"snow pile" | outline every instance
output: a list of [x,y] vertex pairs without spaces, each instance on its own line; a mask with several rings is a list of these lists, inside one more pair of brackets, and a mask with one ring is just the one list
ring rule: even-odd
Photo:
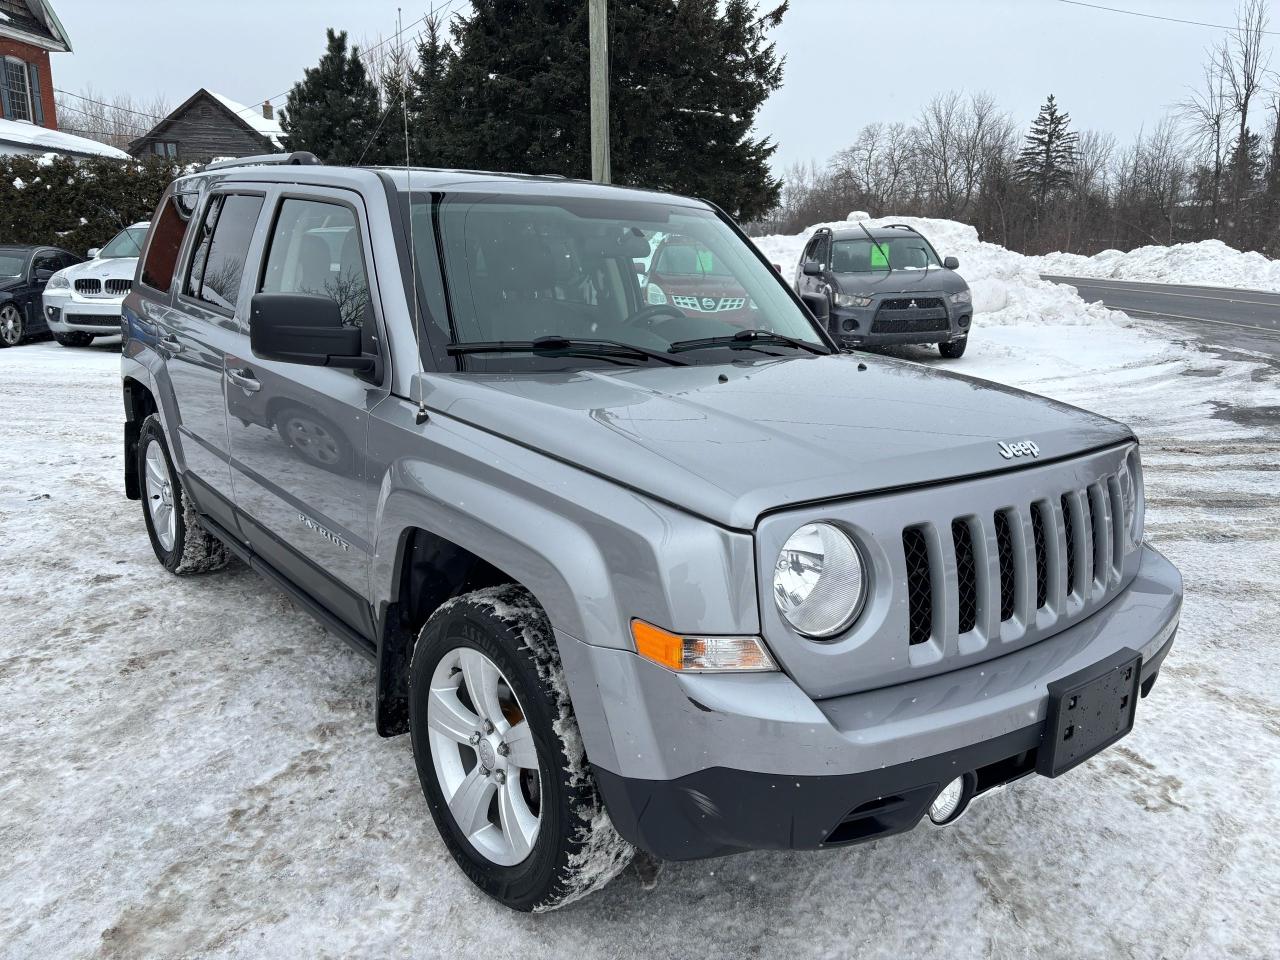
[[1168,246],[1145,246],[1126,253],[1110,248],[1090,257],[1058,252],[1032,259],[1041,273],[1061,276],[1229,287],[1280,292],[1280,261],[1272,260],[1256,252],[1241,252],[1216,239]]
[[130,160],[128,154],[111,146],[83,137],[76,136],[27,122],[0,119],[0,143],[18,147],[18,150],[0,150],[0,152],[37,153],[43,154],[51,151],[58,154],[78,156],[101,156],[119,160]]
[[[860,221],[870,228],[899,223],[911,226],[928,239],[940,257],[955,256],[960,262],[960,273],[969,283],[973,296],[974,310],[982,326],[1001,325],[1127,325],[1127,318],[1098,304],[1086,304],[1072,288],[1042,280],[1040,267],[1035,260],[994,244],[981,241],[974,227],[950,220],[891,216]],[[820,226],[843,230],[848,228],[847,221],[816,225],[797,235],[774,235],[754,238],[755,243],[771,262],[779,264],[784,277],[791,279],[797,270],[799,259],[810,236]]]

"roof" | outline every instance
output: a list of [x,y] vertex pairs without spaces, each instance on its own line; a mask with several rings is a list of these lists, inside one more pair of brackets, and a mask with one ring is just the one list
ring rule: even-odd
[[246,162],[198,172],[179,178],[178,183],[196,183],[209,176],[224,180],[320,184],[339,187],[384,189],[385,184],[397,190],[406,190],[410,185],[415,192],[444,189],[456,192],[486,192],[513,195],[553,195],[571,198],[607,197],[647,202],[661,201],[680,206],[706,209],[707,204],[699,200],[642,188],[601,184],[554,175],[542,175],[420,167],[356,167],[319,164],[291,164],[283,162],[287,156],[280,155],[276,163],[255,163],[251,157]]
[[47,0],[0,0],[0,35],[31,43],[44,49],[57,52],[71,52],[71,46],[68,36]]
[[41,151],[76,156],[98,156],[120,160],[130,160],[129,156],[122,151],[100,142],[39,126],[28,122],[0,119],[0,152],[4,152],[3,145],[9,144],[24,148],[23,152]]
[[890,239],[910,235],[923,236],[916,230],[908,225],[886,226],[865,227],[866,233],[861,229],[844,227],[833,230],[833,239],[865,239],[868,233],[875,239]]
[[261,115],[260,109],[247,107],[223,95],[214,93],[201,87],[192,95],[144,134],[130,142],[129,150],[135,153],[151,140],[160,139],[165,129],[193,106],[199,99],[208,99],[221,108],[229,123],[236,124],[264,138],[267,146],[282,151],[284,133],[278,120],[268,120]]
[[271,140],[275,148],[284,149],[283,142],[284,133],[279,121],[275,119],[269,120],[262,116],[261,109],[256,107],[248,107],[223,95],[210,91],[206,91],[211,96],[257,132]]

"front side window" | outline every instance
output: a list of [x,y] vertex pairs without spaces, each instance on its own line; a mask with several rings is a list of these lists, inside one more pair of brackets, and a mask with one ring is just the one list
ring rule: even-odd
[[[777,276],[733,230],[709,210],[665,202],[570,197],[525,199],[498,195],[456,195],[437,202],[415,195],[412,200],[415,225],[426,222],[429,209],[439,230],[452,336],[457,345],[498,341],[528,342],[548,337],[603,341],[676,355],[687,362],[724,361],[726,350],[744,348],[786,357],[807,349],[825,353],[825,342]],[[467,353],[467,364],[546,368],[543,358]],[[418,229],[415,238],[419,262],[434,256],[434,231]],[[755,343],[748,332],[776,334],[804,342],[802,348],[775,341]]]
[[305,294],[327,297],[337,302],[344,325],[361,327],[371,319],[370,289],[363,258],[358,222],[351,208],[341,204],[293,198],[283,200],[272,234],[259,292]]
[[37,255],[33,260],[32,267],[32,279],[36,277],[39,271],[57,272],[60,268],[59,258],[54,254],[45,253]]
[[866,238],[838,240],[834,244],[831,271],[837,273],[861,273],[881,271],[923,269],[940,266],[939,260],[929,244],[921,236],[905,235],[900,237],[870,239]]
[[33,111],[26,62],[12,58],[5,58],[3,62],[5,73],[7,97],[7,117],[12,120],[33,121]]
[[23,277],[26,268],[27,260],[26,254],[13,253],[0,251],[0,277],[6,278]]
[[174,193],[165,199],[153,222],[149,244],[141,275],[142,284],[162,292],[168,292],[172,283],[181,246],[190,220],[191,210],[189,203],[191,195]]
[[184,287],[185,294],[222,310],[231,312],[235,310],[248,251],[263,202],[260,196],[229,194],[212,198],[208,204]]
[[100,259],[139,257],[147,231],[147,227],[130,227],[120,232],[102,248],[98,255]]

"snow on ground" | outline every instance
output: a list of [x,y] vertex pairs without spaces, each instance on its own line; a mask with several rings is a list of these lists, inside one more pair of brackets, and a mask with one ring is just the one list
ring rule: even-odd
[[0,558],[9,586],[0,596],[0,957],[485,957],[500,958],[871,957],[1272,958],[1280,954],[1280,831],[1280,647],[1274,642],[1280,562],[1280,369],[1274,361],[1180,344],[1168,328],[1128,322],[1081,307],[1054,322],[1025,313],[1044,290],[995,252],[938,234],[938,246],[1005,286],[1009,304],[995,316],[980,316],[967,357],[941,364],[934,349],[902,350],[922,362],[1026,387],[1130,421],[1144,441],[1150,540],[1180,565],[1188,593],[1179,639],[1131,737],[1055,782],[1033,776],[979,803],[957,824],[823,854],[764,852],[666,867],[651,891],[630,870],[602,892],[549,916],[517,916],[483,898],[454,865],[435,831],[419,788],[407,739],[379,740],[372,726],[372,668],[245,568],[179,581],[154,562],[138,504],[122,498],[118,359],[107,349],[36,344],[0,351],[0,372],[10,401],[0,429]]
[[1146,246],[1127,252],[1109,249],[1090,257],[1058,252],[1031,259],[1042,273],[1061,276],[1213,286],[1253,290],[1280,292],[1280,263],[1257,252],[1243,252],[1230,247],[1218,239],[1167,246]]

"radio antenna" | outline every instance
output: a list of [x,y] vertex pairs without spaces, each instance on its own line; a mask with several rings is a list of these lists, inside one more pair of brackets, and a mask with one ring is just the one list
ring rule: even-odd
[[[397,7],[397,44],[399,48],[403,74],[401,91],[405,152],[406,191],[408,198],[409,255],[411,266],[412,318],[419,373],[425,374],[422,356],[420,307],[417,274],[417,259],[411,177],[409,109],[408,111],[409,79],[408,59],[405,55],[403,41],[402,10]],[[415,416],[416,425],[421,425],[429,419],[424,397],[420,397],[418,410]]]

